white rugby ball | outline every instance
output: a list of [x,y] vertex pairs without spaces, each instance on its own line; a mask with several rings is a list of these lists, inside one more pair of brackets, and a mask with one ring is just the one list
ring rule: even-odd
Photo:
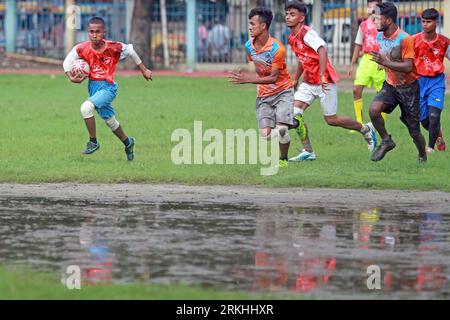
[[79,73],[80,73],[87,77],[88,75],[89,77],[90,69],[88,63],[83,59],[77,59],[72,62],[71,70],[72,74]]

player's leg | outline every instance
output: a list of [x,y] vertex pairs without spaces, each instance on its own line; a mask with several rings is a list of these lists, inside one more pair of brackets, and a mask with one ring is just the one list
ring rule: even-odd
[[289,128],[293,125],[294,93],[294,89],[288,89],[290,90],[285,90],[280,93],[274,98],[273,105],[276,111],[276,130],[278,130],[279,140],[280,155],[280,159],[284,162],[288,160],[288,153],[291,139],[289,133]]
[[112,84],[106,86],[96,92],[90,99],[95,101],[96,110],[114,134],[125,146],[125,152],[128,160],[130,161],[134,159],[134,138],[127,136],[123,130],[120,124],[115,117],[115,111],[111,104],[117,95],[117,84]]
[[88,132],[89,136],[89,140],[85,149],[81,152],[84,154],[92,154],[100,148],[100,145],[97,140],[96,133],[96,125],[95,121],[94,112],[95,106],[90,100],[86,100],[81,106],[80,111],[85,122]]
[[363,124],[363,103],[362,94],[365,87],[370,86],[371,82],[372,63],[370,54],[364,54],[360,60],[359,66],[356,71],[353,90],[354,106],[355,118],[359,123]]
[[353,89],[354,105],[355,120],[362,124],[363,118],[363,102],[362,95],[364,88],[364,86],[360,85],[355,85]]
[[397,89],[400,108],[401,108],[401,121],[405,124],[408,129],[410,135],[418,151],[418,158],[419,162],[426,162],[427,158],[426,149],[425,150],[426,144],[424,137],[420,131],[420,90],[419,83],[420,82],[416,81],[409,85]]
[[429,108],[429,139],[428,146],[432,151],[436,145],[438,150],[443,151],[445,150],[445,143],[442,136],[441,125],[441,113],[444,107],[445,93],[445,76],[446,75],[442,74],[430,79],[431,84],[430,93],[427,100]]
[[[378,64],[372,61],[371,62],[371,77],[373,84],[373,86],[377,93],[378,93],[382,90],[383,84],[386,78],[386,72],[383,68],[379,68]],[[387,118],[387,114],[383,112],[382,111],[381,116],[382,116],[384,121],[386,122]]]
[[329,84],[326,93],[320,92],[320,101],[326,123],[331,126],[335,126],[347,129],[354,130],[361,133],[368,144],[369,151],[373,151],[376,146],[377,140],[375,132],[372,126],[368,124],[362,124],[355,120],[349,117],[337,115],[338,107],[338,90],[336,84]]
[[[276,138],[279,138],[279,129],[276,125],[276,109],[273,105],[273,97],[258,97],[256,100],[256,117],[258,122],[258,126],[260,131],[260,137],[264,139],[269,140]],[[279,167],[287,167],[287,155],[281,153],[288,153],[284,149],[282,150],[280,145],[280,156]],[[282,134],[285,134],[287,130],[282,129]],[[284,158],[281,157],[284,155]]]
[[430,109],[429,114],[429,140],[428,147],[433,150],[435,146],[437,140],[441,131],[440,124],[441,112],[442,110],[436,107],[430,106],[429,109]]
[[302,83],[299,88],[295,94],[294,99],[295,99],[294,106],[294,127],[296,132],[299,137],[303,147],[302,151],[298,155],[294,157],[289,159],[289,161],[299,161],[314,160],[316,159],[316,155],[313,150],[310,139],[309,134],[309,130],[307,124],[305,123],[303,114],[304,112],[316,98],[316,92],[315,86],[312,86],[306,83]]
[[396,146],[385,126],[385,122],[382,116],[382,111],[388,114],[392,112],[398,104],[398,101],[394,91],[395,89],[391,86],[385,82],[382,89],[374,98],[370,106],[369,111],[370,118],[373,125],[381,138],[381,142],[372,154],[371,161],[379,161],[383,159],[386,153],[393,149]]
[[[428,88],[424,86],[426,85],[425,79],[421,77],[419,81],[420,87],[420,110],[419,119],[422,126],[424,128],[428,131],[430,130],[430,121],[429,117],[430,107],[428,104]],[[430,154],[434,152],[433,148],[429,148],[427,145],[426,150],[427,154]]]

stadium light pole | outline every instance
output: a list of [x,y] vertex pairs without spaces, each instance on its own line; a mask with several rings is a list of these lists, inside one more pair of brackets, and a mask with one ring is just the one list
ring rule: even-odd
[[65,52],[67,55],[76,44],[76,29],[81,22],[79,15],[79,8],[75,6],[75,0],[65,0],[65,17],[66,21],[65,40]]
[[16,0],[6,0],[6,12],[5,21],[6,43],[6,52],[10,53],[14,53],[16,49],[17,33],[17,5]]
[[319,35],[322,39],[324,35],[323,24],[323,7],[322,0],[313,0],[312,5],[312,22],[315,30]]
[[162,29],[162,37],[164,62],[164,66],[166,69],[169,68],[170,59],[169,55],[168,38],[168,29],[167,18],[166,5],[166,1],[164,0],[160,0],[160,10]]
[[191,72],[195,70],[196,56],[196,26],[197,22],[196,15],[196,0],[187,0],[187,8],[186,31],[186,36],[187,34],[186,43],[186,50],[187,52],[186,57],[187,67],[187,71]]

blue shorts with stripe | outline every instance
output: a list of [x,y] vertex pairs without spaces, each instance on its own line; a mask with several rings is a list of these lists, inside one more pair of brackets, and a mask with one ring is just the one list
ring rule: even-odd
[[440,74],[433,77],[420,76],[419,82],[420,88],[420,121],[427,119],[429,115],[429,108],[430,106],[438,108],[442,110],[444,106],[446,83],[445,74]]
[[110,118],[115,115],[115,111],[112,105],[112,101],[116,98],[118,86],[116,82],[112,83],[105,81],[99,81],[89,80],[88,88],[89,96],[88,100],[93,103],[98,114],[105,120]]

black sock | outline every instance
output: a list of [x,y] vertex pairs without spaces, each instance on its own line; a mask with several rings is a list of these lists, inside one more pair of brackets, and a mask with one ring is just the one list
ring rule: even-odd
[[440,129],[440,124],[441,110],[438,108],[431,106],[429,108],[429,147],[434,149],[436,141],[439,135]]
[[95,138],[90,138],[90,142],[92,142],[96,144],[97,144],[97,139]]
[[130,142],[128,136],[126,139],[122,141],[125,146],[128,146]]

